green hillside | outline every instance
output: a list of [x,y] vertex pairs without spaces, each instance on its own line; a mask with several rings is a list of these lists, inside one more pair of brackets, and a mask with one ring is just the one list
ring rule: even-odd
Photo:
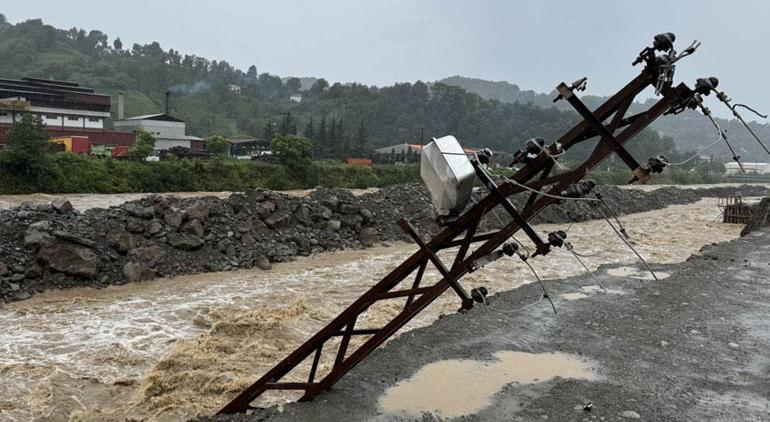
[[[162,48],[159,43],[125,45],[119,40],[97,30],[57,29],[37,19],[12,25],[1,18],[0,23],[0,77],[17,78],[27,76],[75,81],[109,94],[126,94],[126,115],[162,112],[165,90],[172,90],[172,113],[186,120],[190,134],[206,137],[215,134],[231,137],[270,137],[286,123],[286,132],[299,132],[315,141],[317,156],[338,158],[354,155],[366,155],[372,148],[406,142],[418,142],[422,128],[426,137],[453,134],[466,145],[512,151],[518,149],[527,138],[538,136],[553,140],[578,120],[574,112],[509,101],[490,100],[461,88],[442,83],[406,83],[380,88],[356,84],[329,84],[324,80],[288,78],[258,72],[255,65],[244,71],[224,61],[217,61]],[[633,146],[641,159],[674,149],[672,140],[647,130]],[[288,97],[300,91],[304,97],[299,104]],[[301,90],[309,81],[314,81],[309,90]],[[240,92],[232,91],[231,85],[240,86]]]
[[[522,90],[515,84],[503,81],[488,81],[479,79],[454,76],[439,80],[440,83],[459,87],[478,94],[484,98],[508,103],[529,104],[544,108],[556,108],[570,111],[571,107],[567,102],[552,103],[555,93],[548,94]],[[651,127],[663,135],[673,137],[677,151],[697,151],[718,138],[716,130],[706,117],[700,113],[688,110],[678,116],[664,116],[653,123]],[[770,159],[742,125],[737,120],[717,119],[721,127],[727,130],[729,139],[733,142],[745,161],[766,161]],[[766,144],[770,146],[770,124],[762,122],[750,122],[751,127]],[[583,95],[581,97],[588,106],[594,108],[601,104],[607,97]],[[726,161],[732,157],[726,145],[718,145],[712,152],[718,157]],[[712,110],[722,106],[712,96],[706,99]],[[645,105],[636,103],[630,111],[639,111],[644,109]],[[745,112],[743,116],[749,120],[758,118],[750,113]]]

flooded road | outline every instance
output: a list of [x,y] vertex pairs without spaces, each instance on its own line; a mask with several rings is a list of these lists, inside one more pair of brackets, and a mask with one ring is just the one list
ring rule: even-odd
[[[0,310],[4,328],[0,333],[0,420],[124,420],[129,416],[136,419],[179,420],[213,412],[282,358],[415,250],[414,244],[397,244],[392,246],[322,254],[275,266],[272,271],[251,270],[183,276],[103,289],[78,289],[40,294],[29,300],[4,305]],[[719,213],[715,199],[706,199],[697,203],[621,217],[638,251],[651,263],[679,263],[706,244],[737,238],[742,227],[714,222]],[[592,270],[604,263],[636,263],[638,258],[616,239],[604,220],[572,224],[568,238]],[[467,289],[485,285],[492,294],[534,281],[531,271],[517,260],[502,259],[462,279]],[[529,261],[543,279],[554,279],[583,273],[583,267],[566,251],[556,248],[551,254]],[[429,325],[440,315],[456,311],[458,304],[454,295],[447,293],[411,322],[407,328]],[[398,312],[403,303],[387,302],[364,315],[361,326],[375,326]],[[540,233],[567,228],[567,224],[535,226]],[[425,276],[434,281],[439,277],[436,271],[428,271]],[[329,362],[322,362],[320,372],[328,371]],[[631,277],[646,278],[646,274],[627,274]],[[285,395],[272,400],[286,400]]]

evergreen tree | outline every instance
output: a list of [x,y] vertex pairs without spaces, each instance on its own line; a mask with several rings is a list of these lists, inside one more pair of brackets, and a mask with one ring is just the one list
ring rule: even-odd
[[276,135],[273,121],[269,118],[263,129],[263,137],[265,141],[271,142],[272,140],[275,136]]
[[364,123],[364,119],[361,119],[359,126],[356,132],[352,149],[355,154],[361,157],[366,156],[369,151],[368,140],[368,136],[365,127]]
[[389,160],[388,162],[389,164],[393,164],[396,162],[396,158],[395,149],[393,148],[391,148],[389,156]]
[[113,46],[115,50],[122,50],[123,46],[123,44],[119,37],[115,39],[113,43]]
[[258,74],[257,69],[255,65],[251,65],[248,69],[246,75],[248,78],[252,79],[256,79],[258,78]]
[[339,149],[338,154],[338,158],[346,158],[349,156],[350,152],[349,138],[347,137],[345,133],[343,120],[344,119],[340,118],[337,129],[338,135],[338,143]]
[[290,112],[287,111],[284,115],[281,128],[281,135],[284,136],[291,134],[296,135],[296,124],[293,120],[293,117]]
[[335,118],[332,118],[331,120],[327,144],[324,148],[327,156],[332,158],[337,156],[338,149],[338,144],[337,123]]
[[303,136],[308,139],[313,140],[315,141],[316,135],[316,130],[315,130],[313,117],[311,116],[303,131]]
[[328,140],[328,135],[326,127],[326,117],[323,115],[317,132],[317,138],[315,143],[316,151],[318,151],[318,156],[324,157],[324,151],[326,147]]

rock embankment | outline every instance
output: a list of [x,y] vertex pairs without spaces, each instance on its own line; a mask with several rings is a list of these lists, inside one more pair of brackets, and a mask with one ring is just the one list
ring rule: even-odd
[[770,226],[770,198],[763,198],[758,204],[754,204],[751,208],[751,218],[741,233],[742,237],[756,230]]
[[[406,239],[396,223],[402,216],[409,218],[424,235],[437,232],[428,195],[422,185],[412,184],[386,188],[356,197],[346,190],[319,188],[306,197],[294,197],[266,190],[253,190],[224,199],[212,197],[179,198],[156,195],[105,209],[91,209],[82,213],[74,210],[69,202],[61,200],[42,205],[28,205],[0,211],[0,298],[4,301],[25,299],[45,289],[84,286],[98,287],[190,273],[220,271],[254,267],[269,269],[271,264],[318,252],[365,247],[378,243]],[[649,192],[608,187],[600,187],[605,199],[620,214],[636,213],[696,201],[702,197],[724,195],[723,188],[697,190],[664,188]],[[547,208],[534,222],[565,222],[601,218],[600,211],[585,202],[570,202]],[[765,188],[745,186],[737,190],[746,197],[768,193]],[[516,201],[519,206],[527,199],[523,196]],[[490,226],[500,224],[494,219],[489,219]],[[503,210],[497,214],[506,221]]]

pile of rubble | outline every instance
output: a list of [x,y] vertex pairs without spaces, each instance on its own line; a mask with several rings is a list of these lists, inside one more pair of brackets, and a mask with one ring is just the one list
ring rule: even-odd
[[[396,222],[405,215],[425,237],[438,231],[427,192],[420,184],[391,186],[358,197],[345,190],[319,188],[303,198],[265,190],[253,190],[224,199],[206,197],[182,199],[168,196],[155,195],[106,209],[91,209],[81,213],[65,200],[43,205],[25,205],[0,212],[0,300],[24,300],[43,289],[82,286],[98,287],[189,273],[220,271],[256,267],[267,270],[271,264],[318,252],[367,247],[378,243],[406,239]],[[704,196],[717,196],[718,191],[665,188],[647,192],[603,186],[600,190],[619,215],[647,211],[671,205],[694,202]],[[564,222],[600,218],[599,212],[585,202],[571,202],[547,208],[534,222]],[[746,187],[739,191],[745,196],[764,194],[767,189]],[[499,225],[498,221],[491,219],[489,225]],[[503,212],[499,211],[499,215],[507,222]],[[527,198],[521,197],[518,206]]]

